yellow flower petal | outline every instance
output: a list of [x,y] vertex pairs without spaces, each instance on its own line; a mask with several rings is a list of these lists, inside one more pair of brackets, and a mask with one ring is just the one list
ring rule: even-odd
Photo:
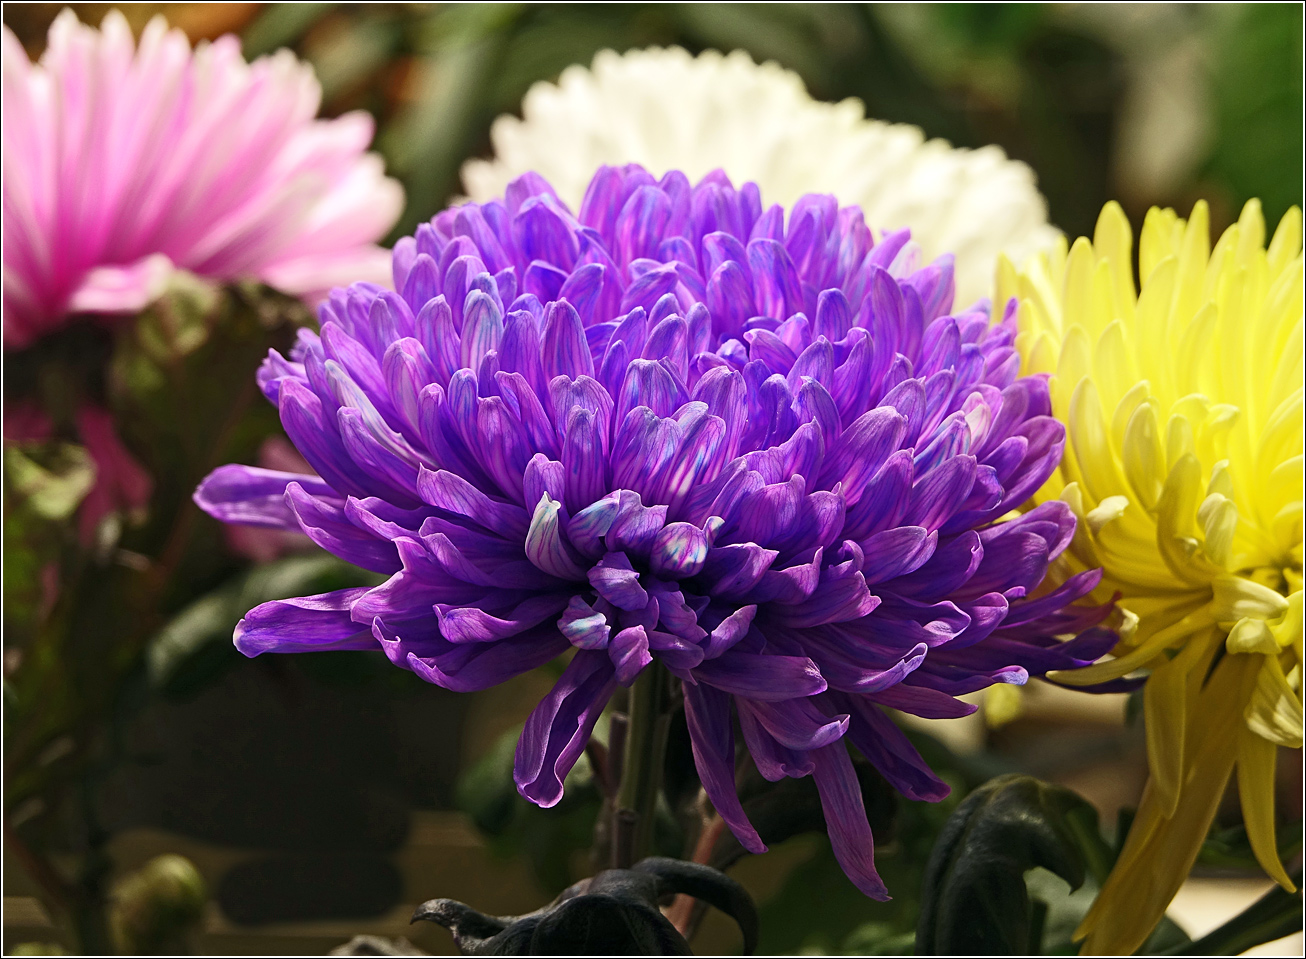
[[1292,748],[1302,748],[1303,707],[1300,692],[1292,688],[1277,657],[1265,657],[1257,674],[1256,688],[1245,711],[1246,726],[1257,735],[1271,742]]
[[1234,766],[1241,728],[1237,720],[1237,705],[1249,685],[1255,664],[1242,657],[1227,657],[1218,664],[1205,688],[1200,707],[1194,710],[1189,757],[1185,771],[1183,801],[1178,804],[1172,817],[1164,816],[1154,783],[1148,784],[1118,862],[1074,935],[1082,938],[1081,955],[1132,955],[1142,946],[1191,869],[1215,815]]
[[1275,840],[1274,805],[1274,782],[1278,747],[1248,730],[1243,730],[1240,736],[1237,761],[1239,794],[1245,826],[1254,854],[1266,873],[1290,893],[1297,891],[1279,860]]
[[[1302,258],[1303,218],[1297,207],[1282,218],[1268,246],[1260,203],[1252,200],[1212,247],[1206,203],[1198,203],[1186,221],[1171,210],[1149,210],[1138,240],[1138,281],[1131,268],[1131,234],[1122,210],[1109,203],[1099,217],[1092,243],[1083,239],[1000,272],[1001,287],[1020,296],[1017,343],[1027,372],[1053,373],[1048,388],[1054,414],[1067,424],[1063,462],[1034,500],[1064,499],[1079,521],[1070,548],[1048,573],[1053,583],[1100,563],[1104,576],[1092,596],[1099,601],[1115,596],[1129,625],[1107,661],[1054,677],[1062,683],[1086,685],[1150,669],[1145,700],[1152,781],[1124,855],[1084,929],[1098,929],[1089,945],[1108,951],[1132,951],[1184,876],[1231,769],[1235,735],[1300,748],[1302,736],[1303,439],[1306,429],[1303,382],[1306,371],[1306,262]],[[1262,850],[1273,848],[1272,795],[1263,789],[1246,813]],[[1241,774],[1265,779],[1264,746],[1252,743]],[[1222,647],[1226,655],[1210,680],[1189,665]],[[1226,726],[1217,733],[1209,725],[1217,713]],[[1144,918],[1129,915],[1141,901]],[[1127,933],[1100,932],[1115,924]]]

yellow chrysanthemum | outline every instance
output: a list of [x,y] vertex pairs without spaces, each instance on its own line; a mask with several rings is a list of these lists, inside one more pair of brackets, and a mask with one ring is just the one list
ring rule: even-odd
[[1086,953],[1129,954],[1141,946],[1191,869],[1235,765],[1247,833],[1260,864],[1284,888],[1293,888],[1275,851],[1273,789],[1276,747],[1302,747],[1303,561],[1303,276],[1301,212],[1295,207],[1283,218],[1267,250],[1260,204],[1252,200],[1211,251],[1207,206],[1198,202],[1188,223],[1169,210],[1152,209],[1145,220],[1139,250],[1140,291],[1135,295],[1131,229],[1118,204],[1106,205],[1093,237],[1030,259],[1019,272],[1007,261],[1000,266],[998,303],[1019,296],[1020,349],[1029,373],[1049,372],[1053,410],[1069,427],[1064,460],[1037,500],[1061,498],[1075,510],[1080,523],[1063,574],[1101,565],[1106,572],[1096,598],[1119,594],[1127,625],[1112,660],[1058,678],[1085,685],[1148,669],[1144,698],[1150,778],[1121,857],[1079,930]]

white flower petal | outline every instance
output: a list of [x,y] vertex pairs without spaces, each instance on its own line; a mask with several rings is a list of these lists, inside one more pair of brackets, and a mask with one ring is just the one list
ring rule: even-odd
[[998,147],[958,150],[941,140],[926,141],[920,128],[865,119],[862,102],[851,98],[835,105],[812,100],[798,75],[769,62],[759,66],[742,50],[725,56],[712,50],[693,58],[681,48],[653,49],[618,54],[606,49],[595,56],[591,70],[574,65],[563,72],[557,84],[537,83],[523,99],[523,120],[503,115],[491,127],[495,159],[470,161],[463,167],[464,188],[478,202],[501,196],[509,180],[532,169],[545,177],[575,210],[594,171],[603,164],[638,162],[657,175],[674,168],[682,170],[693,181],[720,167],[737,183],[757,181],[765,202],[789,206],[804,193],[833,193],[843,205],[858,204],[876,230],[910,227],[927,260],[949,251],[956,255],[957,305],[963,307],[990,293],[999,252],[1016,259],[1053,244],[1060,234],[1047,223],[1047,210],[1029,166],[1008,159]]

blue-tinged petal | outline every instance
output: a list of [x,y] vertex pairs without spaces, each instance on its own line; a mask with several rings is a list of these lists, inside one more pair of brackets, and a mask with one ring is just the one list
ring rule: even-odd
[[649,595],[641,585],[639,573],[634,570],[629,558],[624,552],[610,552],[588,570],[588,579],[602,598],[622,610],[637,611],[645,609],[649,601]]
[[384,497],[406,508],[414,508],[419,502],[414,493],[420,462],[410,450],[407,456],[398,455],[395,448],[404,441],[396,433],[385,437],[392,442],[381,442],[362,411],[352,408],[341,408],[337,414],[342,445],[353,462],[368,472],[375,483],[383,484]]
[[437,374],[424,348],[416,338],[406,337],[395,341],[385,350],[382,361],[382,371],[395,412],[401,420],[399,425],[401,433],[410,444],[420,444],[420,410],[419,397],[422,390],[436,379]]
[[633,408],[622,420],[614,438],[611,458],[613,483],[618,489],[630,489],[644,497],[652,492],[654,481],[662,469],[670,463],[679,447],[681,436],[679,426],[670,418],[662,418],[645,406]]
[[615,553],[622,551],[643,562],[647,561],[658,533],[666,524],[666,506],[644,506],[639,495],[630,490],[623,490],[620,494],[620,507],[605,537],[607,548]]
[[454,327],[452,313],[443,295],[435,297],[424,304],[418,313],[414,324],[416,337],[427,353],[439,382],[446,384],[460,366],[460,338]]
[[875,621],[878,640],[888,646],[906,649],[923,642],[932,649],[944,645],[964,632],[971,625],[971,618],[954,603],[947,600],[933,603],[919,602],[881,589],[879,613]]
[[643,354],[643,359],[660,360],[665,358],[683,383],[687,378],[689,357],[688,342],[688,324],[682,316],[677,314],[660,319],[650,332],[645,343]]
[[801,386],[804,377],[809,377],[826,387],[833,385],[834,360],[834,350],[830,341],[820,336],[800,353],[789,372],[787,378],[791,391],[797,392]]
[[847,353],[836,367],[830,392],[840,413],[841,421],[847,425],[872,406],[872,396],[878,397],[877,386],[884,373],[876,366],[877,356],[873,342],[864,329],[854,328],[843,341]]
[[552,203],[537,196],[525,201],[512,220],[512,230],[515,243],[519,251],[519,265],[535,260],[540,260],[563,270],[571,270],[579,253],[579,245],[571,227]]
[[647,631],[650,652],[671,670],[680,671],[690,670],[701,663],[704,658],[704,651],[698,644],[673,633],[655,629]]
[[605,649],[608,645],[611,628],[604,613],[594,609],[579,596],[572,596],[566,609],[558,621],[558,627],[571,644],[581,649]]
[[[451,309],[454,328],[461,333],[465,333],[465,307],[469,294],[477,288],[477,278],[486,273],[485,265],[479,257],[474,255],[456,256],[445,270],[442,289]],[[445,256],[447,257],[451,251],[447,250]],[[455,238],[461,240],[466,238]]]
[[403,290],[408,275],[418,253],[415,237],[402,237],[395,243],[392,253],[392,281],[394,289]]
[[763,329],[752,329],[744,333],[743,338],[749,345],[749,358],[762,362],[770,372],[787,375],[796,363],[797,356],[791,347],[773,332]]
[[978,705],[959,700],[948,694],[932,688],[904,682],[875,693],[874,702],[909,714],[931,719],[946,719],[959,718],[973,714],[978,710]]
[[507,212],[514,215],[520,211],[530,198],[549,198],[561,210],[566,211],[566,206],[558,198],[556,192],[544,177],[533,171],[529,171],[511,180],[505,190],[505,200]]
[[811,561],[781,569],[769,569],[749,593],[747,598],[755,604],[774,603],[782,605],[792,605],[802,602],[812,595],[820,581],[823,550],[818,546]]
[[545,494],[536,506],[525,541],[526,556],[538,569],[561,579],[582,582],[586,580],[586,571],[579,563],[562,531],[559,513],[562,504]]
[[715,479],[725,464],[724,448],[727,428],[723,420],[707,414],[705,404],[690,403],[683,405],[677,415],[681,432],[677,450],[671,461],[660,467],[650,483],[650,499],[667,504],[669,513],[678,516],[681,505],[695,487]]
[[532,454],[528,439],[522,425],[502,397],[490,396],[478,400],[476,420],[479,442],[475,448],[480,465],[494,481],[508,500],[523,502],[522,474]]
[[791,628],[803,628],[858,619],[871,613],[880,603],[880,598],[870,593],[862,573],[851,569],[838,574],[832,569],[827,569],[816,589],[808,598],[796,604],[777,608],[774,614],[778,622]]
[[472,240],[488,270],[496,273],[512,266],[512,261],[486,220],[481,208],[476,204],[466,204],[457,210],[454,222],[454,235],[465,236]]
[[886,666],[869,660],[884,658],[868,654],[884,652],[876,647],[875,623],[868,619],[847,624],[840,630],[809,630],[803,639],[803,648],[817,664],[830,688],[862,696],[880,693],[901,683],[924,662],[928,648],[924,643],[917,644]]
[[668,524],[659,531],[653,543],[650,558],[650,568],[655,575],[663,579],[675,581],[696,576],[703,568],[709,551],[721,526],[721,520],[714,516],[701,528],[691,523],[677,522]]
[[285,380],[280,387],[279,410],[282,423],[291,441],[318,475],[339,493],[362,495],[384,495],[387,491],[385,486],[370,476],[348,455],[340,438],[337,424],[325,422],[321,400],[310,389],[293,380]]
[[542,260],[531,260],[525,270],[523,280],[524,295],[529,295],[546,304],[557,300],[568,276],[566,272]]
[[656,254],[672,212],[671,201],[666,193],[654,186],[642,186],[630,193],[613,225],[613,250],[619,265],[625,265],[636,259],[652,257]]
[[949,253],[941,256],[931,264],[902,281],[917,293],[921,302],[923,321],[928,323],[951,310],[955,292],[954,273],[954,256]]
[[800,778],[811,775],[814,765],[809,755],[804,751],[792,749],[778,742],[762,725],[753,708],[753,702],[742,698],[737,698],[736,702],[741,730],[750,755],[758,771],[766,780],[775,782],[787,777]]
[[541,342],[539,324],[534,314],[524,309],[508,313],[498,349],[501,370],[520,374],[537,394],[543,395],[547,384],[541,360]]
[[826,387],[816,380],[805,376],[799,384],[793,407],[800,428],[810,422],[815,422],[820,428],[822,440],[822,459],[838,446],[843,434],[842,418],[832,397]]
[[652,663],[647,632],[642,624],[623,629],[613,636],[607,648],[608,655],[615,669],[615,680],[622,686],[630,686],[642,670]]
[[611,528],[621,510],[622,493],[618,491],[610,493],[579,511],[569,520],[566,530],[567,537],[576,549],[590,559],[594,559],[608,551],[603,538]]
[[[978,534],[971,529],[956,536],[944,539],[927,561],[916,571],[898,576],[888,587],[898,594],[925,602],[937,601],[950,596],[969,581],[983,560],[985,553]],[[969,595],[985,592],[983,586],[966,590]]]
[[646,407],[659,417],[669,417],[685,403],[688,398],[683,384],[664,362],[645,359],[636,359],[629,362],[619,394],[616,398],[615,423],[622,424],[626,422],[627,414],[640,407]]
[[862,540],[878,532],[902,525],[906,515],[912,487],[913,473],[912,456],[910,450],[900,450],[892,454],[867,485],[861,500],[849,512],[846,520],[844,535],[857,540]]
[[555,377],[549,382],[547,396],[559,441],[564,440],[570,417],[575,409],[585,409],[595,414],[595,423],[602,450],[607,451],[607,439],[614,409],[612,397],[600,381],[584,374],[575,378],[560,375]]

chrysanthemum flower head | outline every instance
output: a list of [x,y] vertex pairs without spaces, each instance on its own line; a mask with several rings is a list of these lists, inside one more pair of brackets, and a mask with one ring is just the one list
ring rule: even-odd
[[372,137],[372,120],[361,111],[330,121],[315,121],[321,90],[310,68],[285,51],[247,65],[233,35],[191,49],[186,37],[157,17],[147,26],[137,47],[123,15],[110,10],[99,31],[81,24],[67,9],[53,23],[44,57],[34,65],[9,29],[3,31],[3,87],[4,347],[19,348],[60,325],[69,313],[119,314],[138,311],[160,294],[173,268],[220,280],[254,276],[291,295],[317,294],[354,279],[385,279],[389,255],[374,244],[396,220],[403,202],[400,185],[384,177],[380,157],[364,153]]
[[955,256],[956,303],[963,307],[991,294],[997,255],[1002,250],[1018,260],[1051,244],[1060,234],[1047,223],[1047,210],[1028,165],[1008,159],[1000,148],[956,149],[941,139],[926,141],[920,128],[866,119],[863,103],[851,98],[834,105],[812,99],[798,75],[772,62],[756,65],[746,52],[689,54],[681,48],[649,49],[618,54],[608,49],[597,54],[590,69],[576,65],[564,70],[557,84],[536,83],[522,102],[523,119],[502,115],[492,126],[493,160],[470,160],[463,168],[464,187],[475,201],[501,196],[509,180],[528,171],[539,172],[574,209],[600,164],[639,163],[657,175],[676,168],[695,180],[720,167],[736,182],[756,181],[766,202],[790,206],[809,192],[832,193],[843,204],[859,204],[871,228],[896,230],[909,227],[928,260],[948,252]]
[[633,167],[600,169],[576,215],[533,173],[510,183],[504,199],[449,209],[395,247],[395,294],[366,283],[335,291],[322,309],[321,335],[305,331],[289,358],[271,354],[258,379],[315,476],[230,466],[212,473],[195,496],[218,519],[299,530],[346,560],[391,576],[383,585],[265,604],[247,614],[235,636],[242,652],[380,648],[396,664],[450,690],[479,690],[568,653],[564,675],[527,721],[516,756],[516,784],[528,800],[552,806],[613,690],[654,667],[680,680],[697,767],[708,796],[747,849],[765,848],[736,797],[732,702],[751,758],[767,779],[815,775],[840,863],[866,894],[884,896],[845,737],[908,797],[938,800],[947,792],[880,706],[936,717],[972,712],[955,695],[1096,659],[1116,638],[1096,626],[1107,610],[1069,605],[1097,585],[1097,573],[1084,573],[1052,592],[1038,590],[1046,567],[1070,541],[1075,521],[1065,503],[1049,503],[1010,522],[994,524],[1050,476],[1064,442],[1042,377],[1019,378],[1012,317],[993,325],[986,311],[951,315],[953,274],[948,257],[923,267],[906,231],[875,237],[857,209],[812,194],[791,209],[763,208],[755,183],[736,189],[719,170],[698,183]]
[[1187,223],[1168,210],[1149,211],[1138,250],[1141,288],[1135,293],[1131,229],[1118,205],[1104,208],[1092,244],[1086,239],[1030,261],[1020,273],[1004,263],[999,295],[1019,295],[1020,344],[1028,373],[1049,372],[1052,410],[1068,424],[1069,445],[1059,470],[1039,494],[1039,502],[1068,502],[1081,521],[1063,571],[1103,566],[1102,597],[1118,591],[1122,608],[1136,621],[1111,660],[1065,678],[1070,682],[1096,682],[1143,669],[1151,670],[1144,695],[1151,779],[1121,860],[1084,925],[1088,953],[1132,952],[1141,945],[1191,867],[1235,764],[1248,834],[1260,862],[1275,880],[1291,888],[1274,846],[1273,786],[1276,748],[1302,746],[1303,284],[1300,211],[1287,213],[1267,248],[1259,203],[1252,201],[1211,250],[1207,207],[1199,202]]

